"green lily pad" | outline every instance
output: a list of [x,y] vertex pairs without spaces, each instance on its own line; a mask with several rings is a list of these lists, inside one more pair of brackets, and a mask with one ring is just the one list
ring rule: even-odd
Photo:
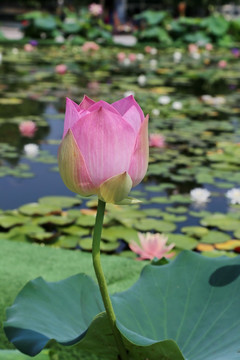
[[30,220],[26,217],[19,215],[0,215],[0,226],[4,228],[10,228],[14,226],[26,223],[26,222]]
[[112,226],[108,228],[103,228],[102,233],[102,239],[104,239],[110,241],[115,241],[119,239],[123,239],[124,240],[128,243],[131,241],[138,241],[138,236],[137,231],[131,228],[127,228],[122,226]]
[[49,205],[34,203],[31,203],[24,205],[19,208],[19,212],[25,215],[31,216],[38,215],[44,215],[49,214],[52,212],[56,212],[56,211],[60,212],[61,210],[61,208],[59,206]]
[[199,226],[186,226],[181,229],[182,232],[187,234],[191,236],[195,236],[201,238],[203,236],[207,235],[209,231],[207,228]]
[[207,235],[202,236],[201,241],[201,242],[211,244],[219,243],[227,241],[231,239],[231,236],[225,233],[218,231],[210,230]]
[[200,220],[201,225],[206,226],[216,227],[222,230],[227,231],[234,231],[240,229],[240,224],[239,220],[233,218],[227,215],[218,213],[214,213],[216,214],[213,214]]
[[66,235],[62,235],[58,238],[57,242],[54,243],[55,246],[57,246],[68,249],[75,249],[79,243],[79,237],[77,236]]
[[146,219],[141,219],[134,225],[137,230],[144,231],[155,231],[165,233],[166,231],[166,233],[174,231],[176,229],[176,225],[170,222],[165,221],[161,220],[152,219],[148,218],[144,218]]
[[40,231],[39,233],[28,234],[28,238],[34,241],[40,242],[43,243],[48,243],[54,241],[58,235],[58,233],[54,232],[44,232]]
[[[111,242],[107,242],[101,241],[100,244],[100,250],[103,251],[108,252],[112,252],[116,250],[119,246],[119,243],[116,241]],[[86,238],[84,238],[79,240],[79,244],[82,249],[85,250],[91,251],[92,249],[92,238],[90,237]]]
[[39,225],[49,224],[53,224],[59,226],[64,226],[72,224],[74,220],[71,218],[67,216],[63,215],[64,216],[51,215],[47,215],[45,216],[40,218],[37,222]]
[[197,246],[198,242],[197,240],[191,237],[185,235],[179,234],[169,234],[168,237],[168,243],[174,243],[177,248],[185,250],[191,250],[195,248]]
[[59,208],[69,208],[78,205],[82,203],[81,199],[75,197],[59,196],[48,196],[38,199],[38,201],[39,203],[45,205],[55,206]]
[[95,216],[93,215],[80,215],[77,220],[76,222],[76,226],[77,225],[85,227],[93,227],[95,223]]
[[[149,265],[144,268],[139,279],[131,288],[124,292],[115,294],[111,297],[117,320],[116,324],[123,337],[124,344],[129,353],[129,357],[134,360],[159,359],[164,358],[168,360],[209,360],[222,359],[235,360],[239,350],[240,332],[240,311],[239,307],[240,283],[240,258],[208,258],[195,253],[186,251],[181,253],[174,261],[162,266]],[[20,292],[15,301],[14,305],[7,310],[7,319],[4,325],[6,335],[11,342],[24,353],[33,356],[37,354],[46,346],[50,339],[54,339],[62,345],[71,345],[78,343],[79,348],[85,349],[86,353],[94,353],[107,360],[116,360],[117,352],[104,310],[98,287],[89,277],[83,274],[79,274],[58,282],[53,283],[47,282],[40,278],[30,281]]]
[[186,213],[188,210],[189,209],[183,206],[179,206],[177,207],[166,207],[166,211],[173,213],[180,214]]
[[74,225],[70,225],[72,226],[64,227],[62,230],[63,233],[71,235],[78,236],[80,237],[85,235],[89,235],[89,229],[80,227],[81,226]]

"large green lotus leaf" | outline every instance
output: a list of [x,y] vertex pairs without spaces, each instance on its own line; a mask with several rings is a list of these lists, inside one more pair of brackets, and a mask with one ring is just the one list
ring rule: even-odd
[[25,223],[30,220],[28,218],[17,214],[18,215],[11,214],[13,215],[7,215],[2,214],[4,215],[0,215],[0,226],[4,228],[9,228],[13,226],[20,225]]
[[[129,351],[129,360],[161,359],[172,360],[234,360],[239,358],[240,326],[240,310],[239,306],[240,284],[240,261],[239,257],[231,259],[223,258],[210,259],[195,253],[184,251],[173,261],[164,266],[148,265],[144,268],[138,281],[127,291],[113,295],[112,300],[117,319],[117,325],[123,336],[125,344]],[[69,345],[79,342],[80,347],[86,347],[86,351],[98,352],[103,351],[101,359],[116,360],[116,350],[103,312],[103,307],[98,288],[94,282],[86,275],[80,274],[55,283],[45,282],[42,278],[38,278],[28,283],[18,295],[13,306],[7,310],[7,320],[5,324],[5,331],[8,337],[18,349],[30,355],[35,355],[43,349],[50,339],[55,339],[62,344]]]
[[[0,350],[0,360],[29,360],[29,356],[26,355],[16,350]],[[48,360],[50,359],[48,350],[45,350],[41,352],[42,353],[38,355],[33,359],[38,360]]]
[[46,196],[41,198],[37,201],[41,204],[50,205],[54,205],[61,208],[68,208],[81,204],[82,200],[76,197],[58,196]]
[[91,278],[83,274],[79,274],[58,282],[46,282],[41,277],[27,283],[23,289],[18,295],[13,306],[7,310],[7,321],[5,325],[5,331],[7,336],[19,350],[33,357],[40,352],[51,339],[55,339],[61,344],[70,345],[79,341],[85,334],[91,322],[96,315],[104,310],[103,305],[98,288]]

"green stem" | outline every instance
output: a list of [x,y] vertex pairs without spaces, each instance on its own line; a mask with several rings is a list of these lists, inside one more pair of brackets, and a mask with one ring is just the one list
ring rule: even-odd
[[104,215],[105,207],[106,203],[100,200],[99,199],[93,237],[92,256],[95,273],[97,278],[102,298],[106,311],[112,330],[120,356],[121,360],[129,360],[123,342],[121,335],[119,331],[116,326],[116,318],[111,301],[107,288],[106,280],[105,279],[100,260],[100,244]]

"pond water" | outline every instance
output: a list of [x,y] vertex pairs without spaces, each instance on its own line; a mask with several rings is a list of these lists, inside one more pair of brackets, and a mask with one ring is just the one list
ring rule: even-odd
[[[180,234],[184,227],[200,226],[217,231],[220,240],[240,239],[240,226],[228,224],[240,219],[239,204],[233,205],[226,196],[228,189],[239,188],[240,178],[240,143],[239,116],[240,85],[239,59],[234,57],[230,50],[223,49],[209,53],[202,49],[198,60],[194,60],[185,50],[181,50],[183,59],[178,63],[174,63],[173,58],[174,49],[161,50],[154,56],[137,51],[137,59],[132,62],[120,63],[117,59],[118,51],[124,52],[127,58],[133,50],[113,48],[104,48],[95,53],[87,54],[82,52],[80,47],[48,47],[36,48],[29,54],[22,48],[7,47],[3,49],[3,62],[0,67],[0,187],[1,191],[0,208],[4,210],[16,209],[25,204],[35,202],[40,198],[47,196],[75,196],[63,184],[57,169],[57,151],[62,136],[66,96],[79,103],[84,93],[96,100],[104,99],[109,102],[113,102],[132,92],[145,113],[150,113],[149,133],[158,133],[164,136],[164,144],[161,148],[151,147],[148,173],[143,182],[132,191],[132,196],[145,200],[140,207],[145,212],[147,220],[162,219],[162,230],[174,234]],[[201,204],[191,201],[190,190],[200,187],[209,190],[211,194],[209,201]],[[19,130],[19,123],[28,120],[34,121],[38,129],[33,137],[22,136]],[[35,157],[29,158],[24,151],[24,146],[30,142],[39,146],[39,154]],[[136,229],[142,231],[161,230],[161,225],[157,230],[154,224],[144,222]],[[59,75],[54,67],[60,63],[67,64],[67,73]],[[225,69],[218,68],[218,62],[224,57],[228,63]],[[220,226],[217,212],[225,215],[223,221],[228,223],[224,226]],[[189,233],[199,241],[199,234],[191,233],[190,228]],[[210,221],[211,213],[216,219],[216,223]],[[83,203],[80,208],[89,206],[85,199]],[[221,234],[228,235],[221,238]],[[209,244],[215,243],[209,240]]]

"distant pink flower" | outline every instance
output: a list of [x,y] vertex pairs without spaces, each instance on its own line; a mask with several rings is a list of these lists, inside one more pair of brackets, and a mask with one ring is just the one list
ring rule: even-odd
[[85,42],[83,46],[82,45],[82,50],[85,52],[94,51],[98,51],[99,49],[99,45],[94,42],[90,41],[89,42]]
[[132,53],[130,53],[128,57],[131,62],[137,61],[136,60],[136,54]]
[[28,43],[29,44],[25,44],[24,46],[24,50],[27,52],[31,52],[34,51],[34,46]]
[[220,60],[218,63],[218,67],[221,68],[225,68],[227,66],[227,62],[224,60]]
[[28,137],[31,138],[34,136],[37,129],[37,128],[36,124],[32,121],[23,121],[19,126],[19,130],[22,136]]
[[55,67],[55,72],[58,74],[62,75],[66,73],[67,71],[67,66],[64,64],[60,64]]
[[99,82],[95,81],[92,81],[88,83],[87,86],[87,87],[89,90],[90,91],[93,93],[97,93],[98,92],[100,87]]
[[90,4],[88,8],[90,13],[94,16],[98,16],[102,14],[103,10],[102,5],[100,4],[99,4],[94,3]]
[[213,45],[211,43],[207,43],[205,46],[205,48],[207,51],[211,51],[213,49]]
[[164,257],[166,258],[170,258],[174,256],[176,254],[172,252],[171,254],[167,253],[172,250],[175,245],[176,244],[171,244],[167,246],[166,245],[167,241],[167,237],[164,235],[158,233],[154,234],[148,232],[148,233],[144,234],[142,233],[138,233],[139,238],[140,242],[140,246],[134,241],[130,242],[129,246],[131,250],[140,256],[139,259],[140,260],[148,259],[152,260],[152,259],[156,258],[160,259]]
[[117,58],[119,62],[121,62],[126,58],[126,54],[124,52],[120,52],[117,54]]
[[190,52],[191,54],[197,52],[198,50],[198,46],[195,44],[189,44],[188,47],[189,54]]
[[146,53],[151,53],[151,51],[152,47],[150,46],[146,46],[144,49]]
[[164,148],[166,146],[165,141],[165,137],[161,134],[150,134],[149,139],[149,146],[151,147]]

